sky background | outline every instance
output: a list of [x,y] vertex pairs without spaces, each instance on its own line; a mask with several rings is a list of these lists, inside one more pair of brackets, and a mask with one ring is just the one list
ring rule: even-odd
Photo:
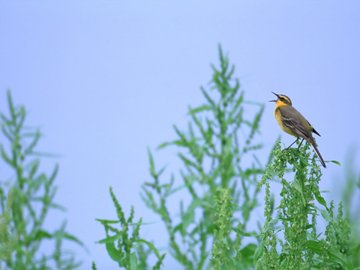
[[[188,120],[186,112],[189,105],[197,106],[203,102],[199,87],[208,83],[211,78],[211,63],[217,64],[217,47],[220,42],[236,68],[236,76],[240,78],[247,99],[266,103],[259,139],[266,145],[261,153],[263,160],[267,157],[274,142],[281,132],[273,117],[272,90],[291,97],[296,108],[301,111],[322,135],[317,141],[324,159],[344,161],[349,149],[359,149],[360,141],[359,71],[360,55],[360,1],[249,1],[125,1],[115,0],[93,1],[36,1],[0,0],[0,110],[7,111],[6,90],[10,88],[16,103],[25,105],[28,112],[28,124],[41,128],[44,136],[39,146],[41,150],[59,154],[50,164],[60,163],[57,201],[67,207],[67,213],[53,214],[48,222],[49,227],[56,227],[65,217],[68,221],[68,230],[84,241],[90,254],[76,248],[79,258],[85,263],[81,269],[89,269],[91,261],[96,261],[99,269],[116,269],[116,265],[107,255],[104,247],[94,243],[104,237],[104,230],[95,218],[115,218],[115,212],[108,193],[109,186],[113,186],[115,192],[127,213],[131,205],[135,206],[137,216],[152,224],[144,228],[144,236],[164,247],[166,240],[161,232],[161,221],[144,206],[139,195],[142,183],[150,179],[148,173],[147,148],[155,149],[160,143],[174,138],[173,123],[184,128]],[[335,198],[345,168],[329,163],[321,183],[323,189],[331,190],[328,196]],[[177,163],[172,150],[154,154],[159,164]],[[167,256],[164,269],[181,269]],[[284,134],[283,139],[285,144],[291,143],[293,139]],[[358,170],[359,155],[357,151],[355,163]]]

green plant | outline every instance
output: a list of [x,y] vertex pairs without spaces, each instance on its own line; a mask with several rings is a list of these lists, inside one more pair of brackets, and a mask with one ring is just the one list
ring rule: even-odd
[[[36,147],[41,137],[40,131],[25,126],[26,112],[24,106],[14,106],[10,91],[7,95],[9,110],[9,115],[0,112],[2,134],[7,143],[1,142],[1,149],[2,167],[7,166],[11,176],[7,181],[0,180],[0,269],[75,269],[80,265],[71,253],[64,251],[62,245],[64,241],[70,241],[82,245],[78,239],[65,230],[65,223],[55,230],[50,232],[44,225],[49,213],[52,209],[64,209],[54,201],[57,189],[54,183],[58,170],[58,165],[54,168],[50,175],[39,171],[41,153],[36,151]],[[45,241],[54,243],[54,248],[45,250],[41,247]]]
[[[220,67],[212,66],[213,74],[210,89],[201,88],[206,103],[197,107],[189,109],[190,122],[187,131],[181,131],[178,127],[174,127],[177,138],[173,141],[161,144],[160,149],[171,146],[179,147],[178,155],[183,167],[177,175],[171,175],[169,181],[163,181],[165,168],[157,170],[152,155],[149,151],[151,181],[144,184],[142,197],[148,207],[161,217],[169,237],[169,253],[186,269],[207,269],[212,266],[217,269],[226,269],[246,267],[252,262],[251,255],[255,249],[255,244],[249,243],[256,234],[253,228],[247,228],[253,210],[258,206],[258,195],[260,190],[257,185],[263,173],[263,167],[254,153],[263,146],[255,140],[255,135],[259,133],[259,124],[263,111],[263,105],[246,101],[238,79],[233,77],[235,69],[219,47]],[[182,197],[191,198],[186,200],[179,199],[179,218],[174,218],[168,210],[169,201],[174,197],[179,197],[180,193]],[[254,111],[253,115],[244,112],[248,109]],[[248,236],[247,245],[243,240]]]
[[[338,208],[337,215],[334,214],[334,202],[328,204],[322,196],[318,186],[322,173],[316,162],[316,156],[311,156],[312,152],[307,144],[299,148],[293,148],[284,150],[280,150],[280,140],[274,146],[272,157],[266,169],[262,183],[266,183],[265,210],[266,221],[261,236],[261,242],[257,251],[257,268],[262,269],[354,269],[351,260],[349,260],[350,234],[349,224],[344,217],[341,203]],[[282,186],[280,194],[281,200],[274,217],[274,201],[270,191],[269,179],[278,179]],[[326,223],[325,231],[319,234],[317,230],[317,220],[320,215]]]
[[[114,261],[117,262],[118,266],[127,269],[135,270],[140,269],[148,269],[148,256],[152,253],[156,256],[157,261],[151,269],[158,270],[164,260],[165,254],[160,255],[160,253],[154,245],[150,242],[140,238],[140,230],[142,223],[141,218],[138,222],[134,222],[134,210],[132,207],[130,215],[127,219],[118,201],[111,188],[110,189],[110,193],[117,215],[117,220],[96,219],[103,225],[106,234],[106,238],[99,241],[100,244],[105,244],[107,252]],[[121,225],[119,229],[114,226],[117,224]],[[92,269],[96,269],[95,263]]]
[[360,208],[357,207],[360,196],[360,174],[357,170],[354,165],[355,155],[355,151],[351,151],[353,152],[348,153],[345,164],[345,173],[344,177],[345,181],[340,182],[343,186],[342,190],[341,199],[343,203],[344,209],[344,215],[349,221],[351,228],[351,234],[350,239],[351,245],[350,256],[352,257],[353,265],[360,266]]
[[[162,144],[157,149],[175,147],[182,167],[177,173],[169,173],[165,166],[157,168],[152,151],[148,151],[151,181],[144,183],[141,196],[146,204],[162,221],[169,240],[168,253],[184,269],[222,269],[226,270],[245,269],[354,269],[360,265],[355,258],[359,251],[359,242],[353,243],[351,239],[351,229],[341,203],[335,208],[334,202],[328,203],[323,197],[318,186],[322,175],[315,156],[307,143],[300,147],[281,150],[280,139],[276,142],[268,160],[265,169],[257,156],[258,150],[262,148],[256,137],[260,130],[260,122],[263,111],[263,105],[246,101],[238,79],[234,78],[234,67],[219,47],[219,67],[212,66],[213,74],[209,89],[201,88],[205,103],[188,111],[190,121],[185,131],[175,126],[176,139]],[[144,240],[138,241],[141,220],[133,224],[134,212],[126,219],[120,205],[111,192],[118,215],[117,221],[99,220],[105,227],[107,237],[100,242],[106,244],[110,257],[118,262],[119,266],[128,269],[148,269],[148,254],[155,253],[159,263],[155,266],[159,269],[164,257],[160,256],[153,244]],[[255,223],[252,215],[264,201],[259,198],[262,186],[265,186],[264,225],[258,219],[258,227],[250,225]],[[271,181],[277,181],[282,191],[278,194],[271,193]],[[139,242],[145,244],[147,252],[139,253]],[[325,223],[324,229],[319,233],[318,221]],[[177,213],[171,212],[170,205],[178,205]],[[115,229],[111,224],[120,223],[120,229]],[[348,204],[345,200],[345,212]],[[276,205],[276,198],[281,201]]]

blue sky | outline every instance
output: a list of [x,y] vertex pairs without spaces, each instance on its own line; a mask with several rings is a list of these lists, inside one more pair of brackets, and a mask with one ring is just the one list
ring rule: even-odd
[[[60,173],[57,182],[59,189],[57,200],[68,208],[66,215],[54,214],[48,226],[56,224],[66,217],[68,221],[68,229],[85,242],[91,254],[79,250],[79,256],[84,262],[83,269],[89,269],[90,261],[95,260],[100,269],[114,269],[115,265],[106,254],[104,248],[94,243],[103,237],[103,230],[94,218],[112,218],[115,214],[108,193],[110,185],[127,211],[132,204],[136,209],[136,215],[156,225],[145,229],[146,237],[158,240],[162,246],[166,240],[153,233],[161,222],[145,208],[139,196],[141,184],[149,179],[146,147],[153,149],[160,143],[174,138],[173,123],[184,128],[188,120],[185,112],[188,106],[200,104],[202,100],[199,87],[208,83],[211,77],[210,63],[217,63],[217,45],[221,44],[237,68],[236,72],[248,99],[266,103],[260,139],[264,141],[263,158],[267,157],[271,146],[281,132],[273,117],[273,104],[266,102],[273,98],[271,91],[283,93],[291,97],[295,107],[303,113],[322,135],[317,141],[324,159],[344,161],[349,149],[358,149],[360,144],[359,105],[360,21],[360,1],[221,1],[140,1],[105,0],[101,1],[2,1],[0,7],[0,109],[6,109],[5,92],[10,87],[16,102],[26,105],[28,112],[28,123],[40,127],[45,135],[39,148],[59,154]],[[329,164],[321,184],[325,189],[336,190],[344,168]],[[175,162],[174,152],[155,153],[160,164]],[[286,145],[293,139],[284,134],[283,140]],[[179,270],[169,258],[165,264]]]

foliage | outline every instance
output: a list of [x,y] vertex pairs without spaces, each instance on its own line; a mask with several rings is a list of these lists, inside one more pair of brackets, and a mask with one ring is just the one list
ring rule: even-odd
[[[152,151],[148,151],[151,181],[144,183],[141,195],[148,208],[161,218],[169,240],[168,253],[185,269],[230,269],[360,269],[360,236],[358,218],[359,208],[353,206],[356,189],[360,187],[359,174],[355,173],[350,158],[346,184],[341,203],[327,202],[318,188],[322,175],[316,156],[308,144],[282,150],[279,139],[275,144],[265,169],[256,155],[263,145],[255,140],[260,131],[260,123],[264,105],[246,101],[238,79],[233,77],[235,69],[219,47],[219,67],[212,66],[213,76],[209,89],[201,88],[205,103],[189,110],[190,123],[185,131],[175,126],[176,139],[162,144],[158,148],[176,147],[181,167],[179,172],[166,175],[165,167],[157,169]],[[84,246],[77,238],[65,230],[65,222],[57,229],[51,231],[44,226],[51,209],[64,210],[54,200],[57,188],[54,183],[58,170],[57,166],[48,174],[40,171],[40,158],[45,156],[35,150],[41,137],[39,130],[25,127],[26,113],[24,106],[15,106],[9,91],[8,95],[9,115],[0,113],[2,137],[7,142],[1,142],[0,151],[3,168],[10,172],[10,178],[0,183],[0,269],[75,269],[80,265],[72,253],[64,250],[64,240]],[[159,251],[153,243],[141,237],[142,218],[135,222],[135,213],[132,207],[128,218],[110,187],[110,194],[117,216],[116,220],[96,219],[105,228],[105,238],[97,242],[104,245],[110,257],[121,269],[161,269],[166,254]],[[264,200],[264,223],[255,228],[253,214]],[[273,183],[282,186],[279,195],[271,192]],[[169,206],[178,202],[178,214],[172,213]],[[319,223],[325,224],[323,230],[319,230]],[[95,261],[90,268],[97,270]],[[54,246],[44,249],[45,244]]]
[[[63,247],[63,242],[68,241],[83,245],[78,239],[66,231],[64,222],[58,229],[51,231],[47,230],[44,225],[50,211],[54,209],[63,210],[61,206],[55,203],[54,199],[57,189],[54,183],[58,170],[57,165],[49,175],[40,171],[40,160],[41,154],[35,150],[41,137],[40,131],[25,126],[26,112],[24,107],[14,105],[10,92],[8,92],[9,115],[0,113],[2,137],[8,141],[1,143],[1,157],[3,162],[2,167],[6,166],[12,177],[6,181],[0,180],[0,269],[76,269],[80,264],[75,259],[72,253],[65,251]],[[53,249],[47,247],[47,251],[41,246],[45,244],[54,244]]]
[[360,173],[356,169],[354,165],[355,156],[355,152],[351,151],[347,156],[345,170],[345,174],[344,176],[345,182],[340,183],[344,185],[342,190],[341,199],[343,203],[344,209],[344,215],[350,224],[351,230],[351,235],[350,239],[351,245],[351,249],[350,256],[352,257],[353,265],[360,266],[360,209],[358,206],[360,195]]
[[[266,186],[265,207],[265,213],[266,221],[261,236],[261,242],[257,250],[257,268],[262,269],[355,269],[349,256],[350,240],[350,229],[348,221],[344,217],[342,203],[338,207],[337,214],[334,213],[334,202],[328,204],[322,196],[318,186],[322,174],[320,168],[316,162],[316,155],[311,156],[308,144],[299,148],[281,150],[279,140],[273,149],[273,156],[266,169],[263,180]],[[274,216],[274,202],[270,192],[270,185],[267,179],[278,179],[283,187],[280,193],[281,201]],[[326,224],[325,231],[319,234],[317,230],[317,223],[320,214]]]
[[[233,78],[235,69],[219,47],[220,68],[213,66],[213,78],[209,89],[200,88],[206,102],[198,107],[189,109],[190,122],[187,131],[181,131],[178,127],[174,127],[177,138],[173,141],[161,144],[160,149],[173,145],[179,149],[178,156],[183,166],[177,177],[173,174],[167,183],[160,179],[163,175],[164,169],[156,170],[153,155],[149,151],[150,171],[153,181],[145,183],[142,196],[147,206],[161,217],[167,231],[169,239],[169,253],[186,269],[208,269],[211,265],[216,269],[246,268],[252,261],[251,255],[256,247],[251,241],[251,237],[255,241],[256,232],[248,227],[251,214],[258,205],[258,195],[260,191],[257,184],[263,172],[263,167],[254,153],[263,146],[255,141],[255,135],[259,133],[259,124],[263,111],[262,105],[246,101],[238,79]],[[187,201],[179,200],[179,219],[172,217],[168,209],[169,201],[179,193],[184,197],[191,197]],[[245,114],[246,109],[255,111],[253,118]],[[245,245],[244,238],[248,238]]]
[[[246,101],[238,79],[233,77],[235,69],[219,47],[219,67],[212,66],[213,74],[209,89],[201,88],[205,103],[188,111],[190,121],[186,131],[174,126],[176,138],[172,141],[161,144],[158,149],[175,147],[181,166],[180,172],[167,174],[166,167],[157,168],[152,151],[148,151],[151,181],[144,183],[142,197],[147,206],[161,219],[169,239],[168,254],[180,264],[183,269],[225,269],[355,269],[359,266],[359,242],[353,243],[350,226],[342,203],[336,207],[334,202],[327,202],[320,191],[319,186],[322,175],[317,159],[309,145],[305,144],[301,147],[281,150],[279,139],[275,144],[265,169],[257,156],[257,150],[262,149],[262,144],[256,141],[264,105]],[[141,256],[137,249],[141,222],[133,223],[133,209],[128,219],[125,218],[120,205],[111,193],[118,215],[118,221],[101,221],[106,230],[106,239],[100,241],[106,244],[110,257],[118,262],[118,266],[133,270],[131,262],[136,262],[138,269],[147,269],[147,256]],[[258,223],[258,228],[254,227],[255,220],[251,214],[264,202],[264,224]],[[270,187],[273,182],[281,186],[281,194],[273,194]],[[142,240],[153,253],[158,254],[156,248],[147,241]],[[169,206],[178,204],[178,212],[174,214]],[[319,233],[319,221],[325,224],[323,231]],[[112,223],[120,223],[120,230],[112,228]],[[264,200],[260,199],[263,185],[265,188]],[[156,255],[159,262],[165,257]],[[281,198],[277,205],[275,198]],[[347,200],[344,207],[347,214]],[[128,231],[132,226],[132,234]],[[336,160],[331,163],[339,164]]]
[[[111,188],[110,189],[110,193],[117,215],[117,220],[96,219],[103,225],[106,234],[106,238],[99,241],[100,244],[105,244],[108,253],[112,260],[117,261],[118,266],[127,269],[135,270],[138,269],[148,269],[147,265],[147,260],[151,252],[156,255],[157,261],[152,269],[156,270],[159,269],[164,259],[165,255],[160,253],[152,243],[141,238],[140,237],[140,230],[142,223],[141,219],[137,222],[134,223],[134,210],[132,207],[130,215],[127,219],[118,201]],[[118,229],[113,225],[120,224],[120,229]],[[95,264],[92,269],[96,269]]]

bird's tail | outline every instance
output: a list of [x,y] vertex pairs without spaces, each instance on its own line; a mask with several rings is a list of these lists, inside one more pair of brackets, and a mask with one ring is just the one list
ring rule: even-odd
[[318,156],[323,167],[326,168],[326,165],[317,147],[316,143],[312,143],[312,145],[317,155]]

